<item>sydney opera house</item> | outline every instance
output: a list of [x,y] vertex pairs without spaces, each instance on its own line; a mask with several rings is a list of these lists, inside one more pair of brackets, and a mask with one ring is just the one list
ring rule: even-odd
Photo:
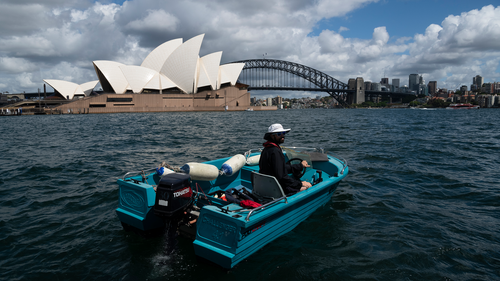
[[[199,53],[204,35],[204,33],[183,43],[183,39],[175,39],[164,43],[152,51],[144,60],[140,66],[122,64],[117,62],[101,60],[92,62],[98,79],[80,85],[67,81],[48,79],[43,81],[53,88],[58,97],[71,101],[57,107],[64,112],[85,113],[140,112],[178,111],[231,110],[246,110],[250,105],[250,94],[247,90],[247,85],[236,83],[245,63],[233,63],[220,65],[222,52],[215,52],[199,58]],[[102,89],[102,94],[95,95],[94,89],[99,82]]]

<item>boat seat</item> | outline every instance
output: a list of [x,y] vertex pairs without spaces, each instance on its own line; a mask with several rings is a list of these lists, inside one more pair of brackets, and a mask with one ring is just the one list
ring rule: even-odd
[[253,190],[253,194],[268,201],[278,199],[286,196],[281,186],[275,177],[273,176],[263,174],[253,171],[251,175],[251,179]]

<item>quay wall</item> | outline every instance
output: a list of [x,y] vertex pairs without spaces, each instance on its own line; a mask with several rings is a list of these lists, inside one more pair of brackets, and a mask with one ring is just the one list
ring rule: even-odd
[[251,107],[254,111],[273,110],[277,110],[277,107],[257,106],[250,106],[250,93],[243,89],[235,87],[227,87],[216,91],[205,91],[195,94],[166,93],[162,94],[102,94],[98,96],[87,97],[70,103],[60,105],[50,109],[46,109],[46,114],[85,114],[143,112],[169,112],[192,111],[225,111],[227,105],[227,111],[243,111]]

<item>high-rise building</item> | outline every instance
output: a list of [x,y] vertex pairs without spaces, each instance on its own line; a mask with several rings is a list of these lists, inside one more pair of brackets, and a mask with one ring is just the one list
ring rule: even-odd
[[428,94],[428,87],[424,84],[419,84],[418,87],[419,87],[417,92],[418,94],[422,94],[427,96]]
[[478,76],[473,77],[473,84],[477,86],[477,87],[479,90],[482,86],[484,82],[483,76],[482,78],[480,75],[476,75]]
[[280,105],[284,102],[283,101],[282,97],[278,96],[275,98],[275,103],[278,105]]
[[428,94],[428,90],[426,85],[425,84],[425,80],[424,80],[422,75],[420,75],[419,78],[419,82],[418,87],[417,94],[422,94],[426,95]]
[[392,84],[395,89],[399,88],[400,86],[400,79],[398,78],[394,78],[396,79],[392,79]]
[[380,83],[383,85],[385,85],[385,86],[389,85],[389,78],[382,78]]
[[273,98],[269,97],[268,96],[266,106],[272,106],[273,103],[272,102]]
[[409,89],[413,91],[417,91],[418,89],[419,79],[419,75],[417,74],[410,74],[409,77]]
[[429,81],[428,86],[428,91],[430,95],[435,95],[437,92],[437,81]]

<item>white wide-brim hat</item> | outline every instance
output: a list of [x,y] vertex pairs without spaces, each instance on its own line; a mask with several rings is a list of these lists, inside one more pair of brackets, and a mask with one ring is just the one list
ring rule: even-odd
[[273,133],[284,132],[288,132],[292,129],[284,129],[282,125],[277,123],[276,124],[272,124],[268,129],[267,133]]

